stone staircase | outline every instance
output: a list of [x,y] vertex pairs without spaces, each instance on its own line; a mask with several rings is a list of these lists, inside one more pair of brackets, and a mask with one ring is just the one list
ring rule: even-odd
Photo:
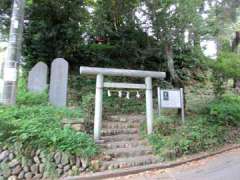
[[103,156],[102,154],[100,171],[116,169],[123,168],[127,168],[146,165],[156,163],[159,161],[157,157],[154,156],[151,148],[148,144],[147,141],[142,139],[139,133],[140,126],[141,122],[145,120],[145,117],[142,115],[132,115],[124,116],[110,116],[107,120],[103,121],[101,136],[101,140],[99,143],[102,148]]

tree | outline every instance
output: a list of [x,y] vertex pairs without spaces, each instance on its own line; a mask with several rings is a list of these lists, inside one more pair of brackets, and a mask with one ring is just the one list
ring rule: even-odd
[[[25,68],[28,70],[39,61],[43,61],[50,65],[52,59],[61,56],[69,61],[71,69],[78,73],[76,69],[80,65],[113,67],[155,70],[164,71],[168,70],[168,79],[177,87],[183,87],[183,81],[198,76],[198,70],[201,68],[204,57],[201,51],[200,44],[201,38],[206,30],[201,14],[204,10],[203,6],[204,0],[197,0],[185,2],[178,0],[163,1],[131,0],[127,1],[121,0],[110,0],[86,1],[82,4],[79,0],[73,0],[69,1],[65,0],[58,1],[48,0],[29,1],[27,5],[24,39],[24,54]],[[139,11],[143,11],[142,16],[147,17],[145,21],[138,15]],[[189,31],[189,40],[185,43],[185,33]]]
[[85,43],[85,37],[86,29],[90,19],[90,15],[87,9],[88,4],[91,1],[84,1],[84,3],[78,0],[63,0],[59,1],[51,0],[33,0],[31,4],[30,2],[27,9],[27,20],[26,27],[24,35],[24,44],[25,68],[28,69],[38,62],[41,61],[45,62],[50,65],[53,59],[57,57],[63,57],[69,61],[71,69],[76,67],[76,66],[84,61],[82,58],[81,46]]
[[177,72],[180,67],[176,67],[177,63],[183,64],[183,62],[178,62],[174,61],[174,58],[187,51],[193,51],[194,47],[195,46],[191,46],[191,43],[186,44],[184,41],[185,35],[186,30],[191,30],[195,33],[194,39],[190,39],[189,42],[194,41],[193,45],[196,45],[196,48],[199,48],[199,42],[200,32],[198,28],[201,23],[201,18],[198,12],[202,5],[203,1],[199,0],[189,1],[162,1],[155,0],[151,1],[143,1],[147,8],[146,13],[148,16],[151,23],[151,27],[153,31],[153,34],[159,43],[159,49],[163,49],[162,52],[166,60],[169,73],[174,86],[179,87],[184,87],[183,83]]
[[[109,66],[125,68],[132,68],[143,69],[147,67],[145,62],[142,57],[145,49],[147,48],[149,40],[148,34],[144,32],[137,22],[136,12],[139,5],[139,0],[131,0],[127,1],[119,0],[100,0],[95,4],[94,9],[93,20],[90,33],[94,39],[99,38],[99,37],[104,40],[102,43],[93,43],[89,46],[91,50],[90,55],[93,59],[92,60],[96,66],[101,66],[105,65]],[[101,48],[101,52],[97,51]]]
[[[217,60],[218,61],[210,61],[210,66],[213,70],[213,83],[216,97],[217,96],[219,96],[223,95],[226,89],[225,86],[225,81],[226,83],[228,79],[239,79],[240,77],[240,60],[239,55],[233,52],[221,52],[218,57]],[[240,89],[237,88],[238,92]]]
[[0,39],[7,40],[7,36],[9,32],[9,28],[10,20],[11,9],[12,1],[6,0],[1,0],[0,5],[0,38],[2,35],[2,38]]
[[[219,56],[222,52],[233,52],[238,53],[238,48],[240,40],[239,16],[239,0],[237,0],[227,1],[228,0],[216,1],[212,0],[208,2],[214,2],[214,6],[210,8],[212,9],[210,11],[211,13],[209,19],[213,19],[212,25],[211,28],[214,29],[212,36],[216,37],[217,41],[217,47]],[[234,87],[240,88],[240,83],[236,78],[234,81]],[[229,61],[233,61],[230,58]]]

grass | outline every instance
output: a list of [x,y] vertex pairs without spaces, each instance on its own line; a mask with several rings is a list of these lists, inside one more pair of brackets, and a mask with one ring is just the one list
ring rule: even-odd
[[216,149],[216,148],[228,143],[238,143],[240,138],[239,131],[240,133],[240,125],[235,121],[239,121],[238,114],[240,113],[240,109],[238,108],[240,101],[239,97],[233,94],[225,96],[221,99],[215,99],[213,95],[211,84],[204,85],[200,84],[186,89],[187,95],[186,93],[187,104],[186,115],[187,113],[185,124],[181,124],[180,116],[178,116],[176,110],[162,110],[162,116],[155,119],[154,122],[154,134],[150,136],[145,135],[146,125],[142,124],[141,131],[142,133],[149,141],[156,153],[163,160],[172,160],[185,155],[197,153],[203,151]]
[[38,94],[27,92],[24,87],[25,87],[23,82],[21,82],[17,98],[17,105],[12,107],[0,106],[0,145],[10,147],[8,148],[13,148],[17,146],[21,147],[23,154],[30,149],[43,149],[49,151],[60,151],[86,158],[90,158],[94,156],[98,153],[98,148],[90,136],[84,132],[76,132],[70,128],[63,128],[61,121],[64,119],[79,119],[85,116],[80,108],[75,109],[63,108],[58,108],[51,106],[48,102],[47,93]]
[[206,117],[200,117],[192,119],[187,119],[185,124],[181,125],[180,121],[176,118],[171,117],[171,118],[162,116],[161,118],[155,119],[154,125],[154,129],[155,133],[152,135],[147,137],[150,143],[154,147],[155,153],[159,155],[163,160],[174,159],[183,155],[196,153],[199,152],[218,147],[226,142],[225,138],[229,130],[227,127],[216,124],[213,124],[207,121]]
[[187,104],[186,111],[190,114],[199,114],[203,113],[206,109],[207,106],[214,98],[213,88],[211,83],[207,83],[203,84],[197,84],[190,86],[189,85],[186,89],[186,100]]

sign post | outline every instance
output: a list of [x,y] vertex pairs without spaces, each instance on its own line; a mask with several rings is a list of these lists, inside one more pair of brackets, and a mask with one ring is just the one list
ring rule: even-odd
[[159,116],[161,115],[160,110],[161,112],[161,108],[170,109],[181,109],[181,117],[183,124],[185,121],[184,102],[183,88],[179,89],[171,90],[165,89],[167,90],[160,89],[160,87],[159,86],[157,91],[158,93],[158,110]]

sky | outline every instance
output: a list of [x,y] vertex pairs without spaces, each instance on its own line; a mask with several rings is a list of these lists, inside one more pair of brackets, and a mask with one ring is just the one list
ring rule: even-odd
[[216,59],[217,57],[217,46],[215,41],[213,40],[203,40],[205,41],[201,41],[201,46],[205,56],[210,57],[208,58]]

